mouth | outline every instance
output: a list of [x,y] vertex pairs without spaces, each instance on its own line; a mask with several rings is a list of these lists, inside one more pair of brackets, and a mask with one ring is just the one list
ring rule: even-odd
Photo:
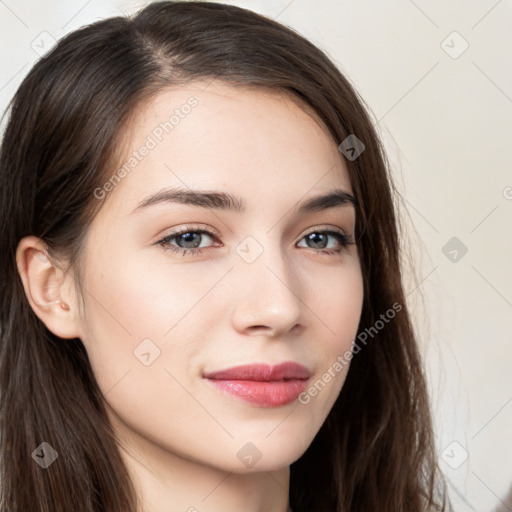
[[307,368],[294,362],[285,362],[278,365],[271,366],[266,364],[258,364],[244,365],[207,373],[202,376],[218,390],[224,393],[241,399],[252,404],[264,407],[278,407],[294,402],[305,388],[310,377],[310,373]]

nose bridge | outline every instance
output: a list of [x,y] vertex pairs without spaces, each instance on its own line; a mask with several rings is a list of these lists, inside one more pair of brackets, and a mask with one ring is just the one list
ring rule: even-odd
[[265,326],[277,331],[284,331],[291,328],[299,322],[302,309],[300,295],[300,284],[294,274],[292,263],[283,252],[280,242],[273,236],[263,235],[257,238],[253,237],[248,237],[242,241],[236,249],[237,256],[241,260],[237,262],[235,276],[237,290],[234,309],[234,320],[240,330],[252,326]]

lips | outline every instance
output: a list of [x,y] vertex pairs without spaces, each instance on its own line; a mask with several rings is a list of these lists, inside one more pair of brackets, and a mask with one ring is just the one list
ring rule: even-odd
[[275,407],[285,405],[296,400],[299,394],[306,388],[310,373],[306,367],[293,362],[286,362],[273,366],[262,364],[244,365],[207,373],[204,374],[205,379],[212,383],[217,389],[225,393],[235,396],[253,404],[266,407]]
[[204,375],[206,378],[218,380],[236,380],[259,381],[263,382],[278,381],[294,379],[305,379],[309,378],[310,374],[307,368],[299,364],[292,362],[285,362],[278,365],[271,366],[266,364],[260,364],[244,365],[222,370],[211,372]]

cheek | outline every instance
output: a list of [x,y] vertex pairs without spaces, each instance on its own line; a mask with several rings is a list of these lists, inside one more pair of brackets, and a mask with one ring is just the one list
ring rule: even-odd
[[137,272],[128,264],[122,267],[113,266],[98,273],[96,277],[90,276],[87,301],[87,329],[84,343],[99,387],[115,416],[132,429],[147,438],[162,441],[187,430],[173,412],[178,409],[180,418],[205,420],[203,410],[190,398],[187,370],[187,363],[194,353],[200,352],[202,340],[206,331],[205,323],[214,321],[201,314],[202,297],[211,285],[206,279],[191,283],[190,273],[168,272],[167,277],[162,277],[162,273],[138,268]]
[[318,417],[323,421],[336,400],[342,388],[352,360],[352,346],[356,337],[362,310],[364,290],[362,277],[358,264],[353,267],[342,268],[336,278],[330,283],[341,283],[336,286],[331,284],[327,292],[322,295],[318,294],[314,306],[315,310],[320,312],[319,316],[325,335],[320,337],[317,347],[317,353],[321,362],[317,379],[305,393],[299,401],[303,404],[309,404],[317,409]]
[[120,328],[123,332],[136,338],[154,337],[161,338],[183,319],[196,306],[218,279],[217,274],[221,276],[223,271],[213,272],[210,267],[206,273],[198,267],[193,268],[177,265],[144,265],[141,261],[125,259],[115,264],[102,265],[97,272],[89,275],[90,308],[101,318],[101,323],[107,328]]
[[355,264],[346,268],[341,268],[338,276],[332,276],[327,285],[323,286],[323,293],[318,293],[310,296],[316,297],[314,301],[321,320],[327,332],[333,336],[327,336],[330,355],[334,350],[338,355],[342,349],[344,353],[356,336],[362,310],[364,292],[363,285],[363,280],[359,265]]
[[327,328],[338,338],[345,338],[351,334],[355,336],[361,313],[363,294],[362,290],[356,286],[350,286],[344,285],[329,295],[329,297],[324,299],[321,305],[322,317]]
[[[205,271],[191,266],[167,265],[152,266],[124,258],[118,258],[112,257],[89,271],[85,285],[87,290],[86,297],[85,333],[84,340],[92,366],[102,390],[109,389],[126,373],[153,360],[156,367],[171,368],[179,361],[199,349],[199,341],[219,317],[215,309],[215,283],[226,273],[224,268]],[[147,372],[140,378],[147,379]]]

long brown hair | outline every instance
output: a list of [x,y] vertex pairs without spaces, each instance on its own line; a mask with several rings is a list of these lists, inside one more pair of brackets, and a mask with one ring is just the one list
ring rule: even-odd
[[[99,204],[93,192],[111,176],[117,161],[123,129],[136,107],[166,86],[183,84],[189,81],[217,79],[236,86],[269,88],[300,99],[318,113],[338,145],[353,133],[366,147],[357,158],[345,158],[358,206],[356,228],[364,285],[364,302],[359,332],[372,332],[371,340],[354,355],[344,387],[328,418],[304,455],[291,466],[290,503],[295,512],[412,512],[447,509],[445,489],[436,461],[426,384],[402,285],[398,220],[394,202],[396,195],[386,157],[362,98],[322,51],[291,29],[248,10],[218,3],[165,1],[151,4],[134,16],[105,19],[70,33],[31,69],[9,105],[9,116],[0,153],[0,208],[2,212],[0,266],[1,301],[0,378],[1,491],[0,512],[40,511],[45,512],[135,512],[137,499],[105,412],[105,406],[81,339],[63,340],[52,334],[30,308],[16,267],[15,254],[18,241],[27,234],[42,238],[52,256],[66,262],[80,284],[79,252]],[[57,461],[43,471],[30,455],[44,441],[58,451]],[[401,309],[383,328],[375,328],[384,312]]]

